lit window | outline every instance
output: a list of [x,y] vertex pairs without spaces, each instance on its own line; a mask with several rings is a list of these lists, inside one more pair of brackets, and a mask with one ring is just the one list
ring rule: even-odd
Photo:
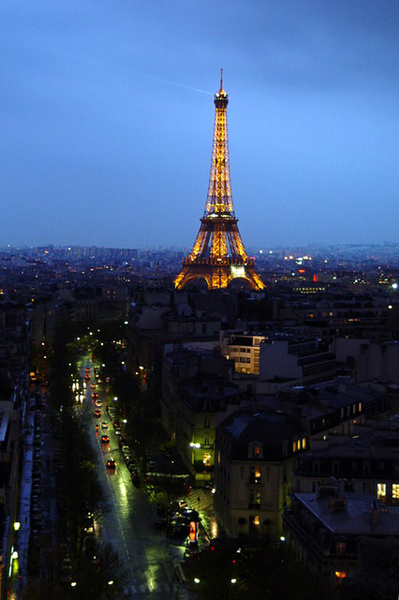
[[398,500],[399,498],[399,484],[392,484],[392,499],[394,499]]
[[378,483],[377,486],[377,499],[384,500],[385,500],[386,496],[386,484],[384,483]]
[[254,448],[254,456],[260,456],[260,448],[257,444]]
[[260,524],[260,519],[259,515],[255,515],[254,518],[253,523],[255,526],[259,526]]
[[358,406],[358,412],[361,412],[362,410],[362,403],[359,403]]
[[203,462],[204,466],[209,467],[210,465],[210,460],[211,456],[210,453],[204,453],[203,458]]
[[293,452],[296,452],[297,450],[297,442],[295,442],[297,441],[293,442]]
[[301,448],[301,440],[298,440],[297,445],[299,451]]
[[251,475],[250,475],[252,483],[260,483],[261,476],[261,472],[259,467],[257,466],[252,466],[251,469]]
[[306,447],[306,438],[303,438],[302,441],[302,448],[305,449]]

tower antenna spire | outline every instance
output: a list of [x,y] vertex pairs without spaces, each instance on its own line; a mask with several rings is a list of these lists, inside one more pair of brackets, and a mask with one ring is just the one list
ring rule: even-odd
[[221,72],[220,87],[220,91],[224,90],[223,89],[223,68],[221,68]]

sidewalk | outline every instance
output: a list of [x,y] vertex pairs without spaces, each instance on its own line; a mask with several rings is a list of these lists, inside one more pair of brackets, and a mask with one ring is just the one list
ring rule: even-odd
[[204,536],[207,543],[212,539],[221,536],[222,532],[217,520],[214,509],[213,500],[213,495],[211,490],[203,488],[193,488],[189,495],[184,498],[186,500],[189,507],[195,509],[199,514],[201,519],[200,524],[200,535]]

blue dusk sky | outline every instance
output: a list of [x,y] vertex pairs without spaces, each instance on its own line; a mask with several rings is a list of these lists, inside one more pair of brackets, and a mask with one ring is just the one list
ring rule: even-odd
[[196,236],[205,205],[209,177],[214,119],[213,94],[219,89],[220,67],[224,69],[224,88],[229,95],[228,116],[232,194],[241,234],[247,248],[293,247],[314,244],[378,243],[399,241],[399,2],[394,0],[5,0],[0,6],[0,191],[1,197],[0,246],[89,245],[132,248],[159,247],[191,248]]

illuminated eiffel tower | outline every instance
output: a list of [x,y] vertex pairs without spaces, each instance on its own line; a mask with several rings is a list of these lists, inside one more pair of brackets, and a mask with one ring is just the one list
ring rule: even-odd
[[211,170],[206,204],[199,231],[189,256],[183,260],[181,271],[174,281],[175,289],[181,289],[193,280],[201,278],[205,279],[209,290],[223,289],[227,287],[233,279],[244,279],[253,290],[263,290],[265,285],[255,271],[254,267],[255,263],[253,258],[248,257],[237,226],[238,221],[235,216],[231,190],[228,145],[227,116],[227,106],[229,98],[223,88],[223,73],[222,71],[219,91],[214,96],[214,102],[216,109],[213,142]]

